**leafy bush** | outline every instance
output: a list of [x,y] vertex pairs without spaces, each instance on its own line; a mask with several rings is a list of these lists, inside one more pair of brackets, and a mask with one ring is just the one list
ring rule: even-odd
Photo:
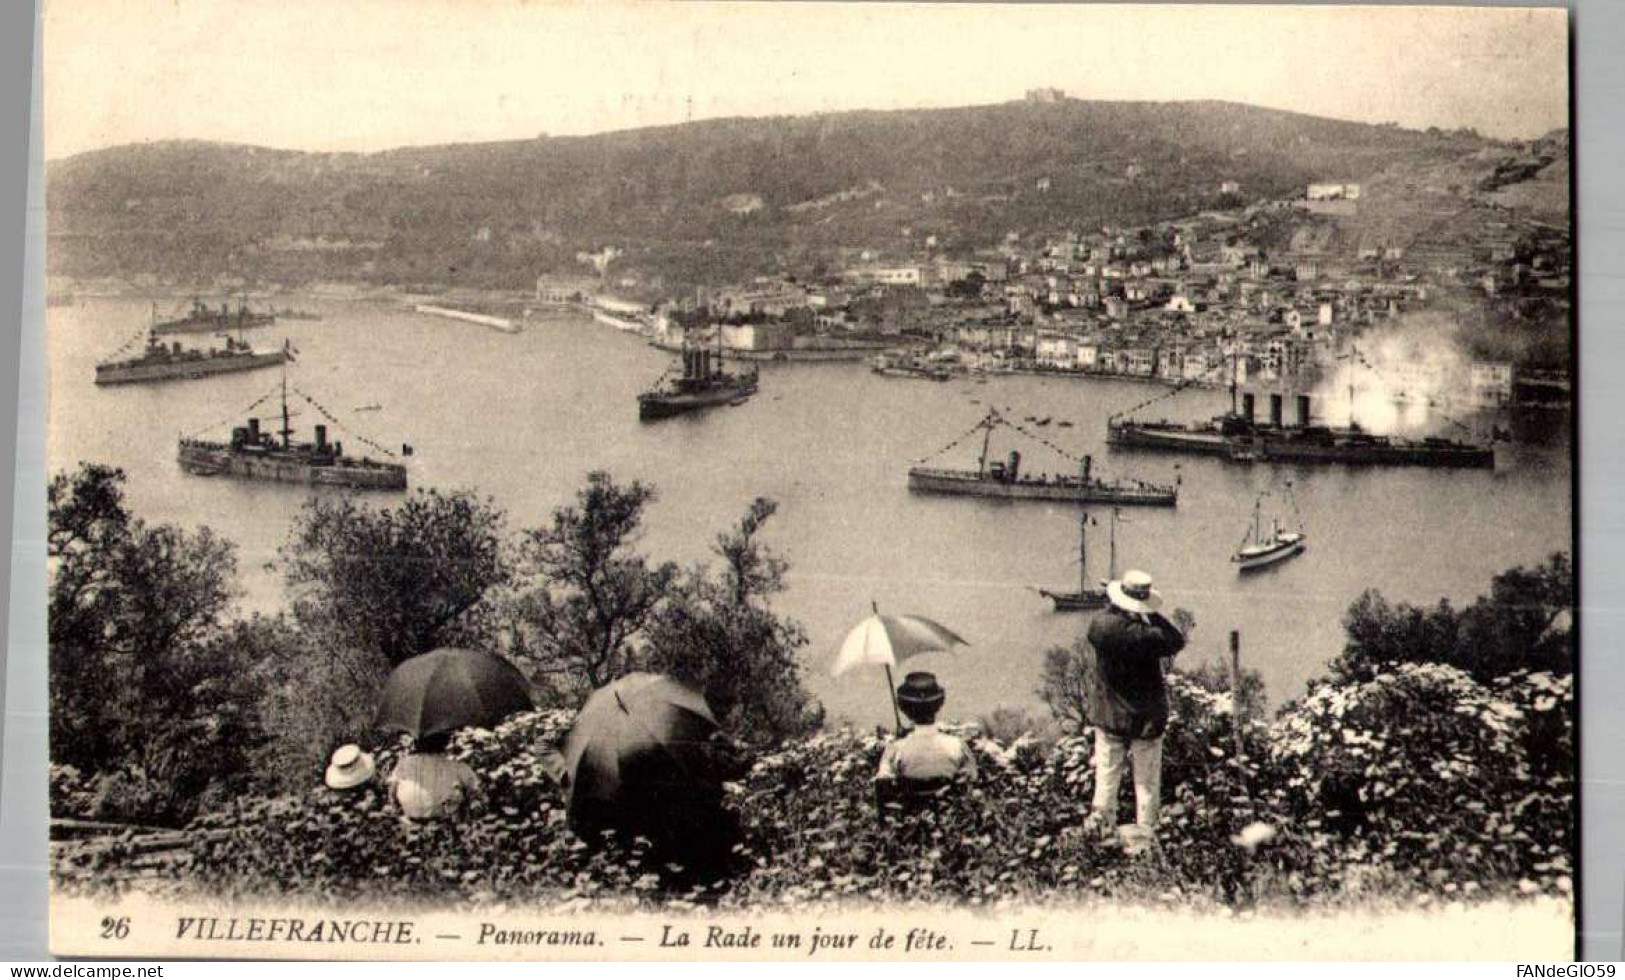
[[[363,897],[459,904],[525,901],[622,909],[658,903],[780,907],[828,901],[959,902],[974,906],[1095,896],[1206,907],[1335,902],[1358,896],[1435,898],[1569,892],[1572,785],[1564,780],[1572,752],[1569,679],[1545,673],[1513,674],[1492,690],[1448,666],[1408,665],[1367,682],[1325,682],[1274,724],[1250,719],[1242,730],[1244,754],[1236,758],[1229,699],[1176,672],[1170,678],[1171,721],[1165,744],[1165,806],[1154,849],[1135,859],[1080,832],[1093,794],[1092,731],[1044,742],[1022,735],[1003,743],[969,726],[947,726],[971,742],[979,775],[913,814],[883,813],[875,804],[872,780],[885,738],[849,730],[821,733],[760,756],[727,795],[746,832],[741,872],[712,894],[674,890],[638,840],[593,850],[568,831],[555,751],[571,721],[569,712],[537,711],[516,717],[493,732],[461,732],[450,751],[476,768],[487,791],[484,807],[455,824],[405,822],[378,784],[346,796],[324,790],[245,803],[197,819],[189,883],[230,895],[281,893],[336,900]],[[401,748],[399,742],[377,745],[380,774],[388,772]],[[63,770],[53,791],[75,793],[74,776]]]
[[1479,684],[1461,670],[1449,666],[1407,664],[1363,682],[1321,684],[1281,722],[1271,744],[1271,761],[1285,785],[1280,798],[1294,819],[1315,830],[1324,825],[1340,841],[1345,881],[1370,876],[1423,882],[1445,893],[1474,892],[1496,883],[1517,882],[1520,888],[1568,891],[1567,864],[1573,845],[1567,817],[1573,787],[1553,778],[1553,771],[1573,768],[1567,720],[1572,694],[1568,679],[1542,673],[1509,677],[1495,690]]

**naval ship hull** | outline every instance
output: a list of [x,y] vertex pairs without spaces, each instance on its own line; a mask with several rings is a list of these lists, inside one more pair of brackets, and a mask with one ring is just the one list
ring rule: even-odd
[[1494,448],[1446,441],[1414,441],[1362,436],[1352,439],[1336,435],[1310,436],[1295,428],[1257,428],[1250,434],[1223,435],[1212,427],[1187,427],[1169,423],[1114,423],[1108,427],[1107,442],[1112,448],[1219,456],[1236,462],[1273,462],[1331,464],[1365,466],[1412,466],[1442,468],[1493,468],[1495,464]]
[[639,417],[641,421],[653,421],[740,402],[755,394],[758,389],[755,385],[723,388],[701,392],[669,395],[645,395],[639,397]]
[[159,323],[153,326],[153,332],[160,335],[198,333],[213,333],[234,331],[241,328],[255,328],[274,324],[276,316],[272,314],[251,313],[244,316],[230,315],[226,316],[194,317]]
[[1024,477],[1011,481],[997,480],[974,471],[915,467],[908,471],[908,488],[915,492],[973,496],[1007,499],[1152,506],[1177,506],[1177,489],[1138,484],[1110,484],[1070,477],[1039,479]]
[[1360,466],[1411,466],[1441,468],[1495,468],[1494,448],[1460,444],[1438,445],[1405,442],[1357,443],[1325,443],[1278,437],[1233,441],[1232,458],[1248,461],[1307,463],[1329,463]]
[[404,490],[408,487],[406,469],[402,465],[358,460],[345,460],[317,463],[294,456],[258,451],[236,451],[226,444],[183,439],[179,447],[178,461],[183,470],[194,475],[219,476],[302,485],[374,490]]
[[192,360],[146,364],[120,364],[98,365],[94,382],[99,385],[130,384],[192,379],[221,374],[247,371],[279,365],[289,360],[287,351],[277,350],[272,352],[199,358]]
[[1181,452],[1223,456],[1230,456],[1230,446],[1225,437],[1210,426],[1197,427],[1183,426],[1171,423],[1127,424],[1113,423],[1108,427],[1107,444],[1112,447],[1153,451]]

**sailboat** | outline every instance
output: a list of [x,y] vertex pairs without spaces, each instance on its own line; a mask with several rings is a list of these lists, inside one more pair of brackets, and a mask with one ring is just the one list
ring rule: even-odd
[[[1238,549],[1230,560],[1243,572],[1254,570],[1280,562],[1302,553],[1308,540],[1300,516],[1298,531],[1285,531],[1278,516],[1271,516],[1267,533],[1263,522],[1262,504],[1269,491],[1260,492],[1255,504],[1252,522]],[[1290,483],[1287,490],[1290,496]]]
[[[1088,572],[1086,542],[1086,533],[1090,515],[1085,511],[1080,516],[1079,577],[1078,591],[1066,592],[1043,589],[1036,590],[1043,596],[1050,599],[1056,612],[1088,611],[1103,608],[1110,602],[1103,586],[1091,587]],[[1116,577],[1116,552],[1115,533],[1118,513],[1114,507],[1111,520],[1108,578]]]

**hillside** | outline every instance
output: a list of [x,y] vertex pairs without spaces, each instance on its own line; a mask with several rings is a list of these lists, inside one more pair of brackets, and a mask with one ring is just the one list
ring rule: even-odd
[[627,265],[683,283],[848,260],[853,250],[902,251],[931,234],[950,250],[967,250],[1022,233],[1178,216],[1216,201],[1221,181],[1237,181],[1246,199],[1290,195],[1313,179],[1360,180],[1397,164],[1440,165],[1494,145],[1467,133],[1425,133],[1219,102],[1139,103],[1069,101],[1056,103],[721,120],[578,137],[410,148],[367,154],[310,153],[191,141],[125,146],[82,154],[51,164],[47,180],[49,272],[69,276],[154,274],[176,282],[207,282],[221,275],[291,283],[319,277],[524,287],[539,272],[572,267],[578,250],[608,243],[631,245]]

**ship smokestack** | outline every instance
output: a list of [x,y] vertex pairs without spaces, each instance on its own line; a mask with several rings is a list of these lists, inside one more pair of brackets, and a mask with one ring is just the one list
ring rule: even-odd
[[325,425],[321,424],[314,425],[315,441],[315,448],[320,452],[326,448],[327,438],[327,429]]
[[1270,421],[1272,425],[1278,428],[1282,426],[1283,420],[1283,396],[1278,393],[1271,393],[1269,397],[1270,401]]
[[1300,427],[1307,427],[1310,423],[1310,396],[1301,394],[1296,397],[1298,423]]
[[1252,423],[1255,418],[1255,398],[1254,394],[1249,392],[1242,395],[1242,415],[1248,423]]
[[1015,480],[1019,474],[1019,470],[1021,455],[1018,450],[1011,450],[1009,454],[1008,476],[1011,481]]
[[251,444],[258,444],[261,438],[260,431],[259,418],[250,418],[248,421],[248,439]]
[[1083,459],[1082,470],[1082,476],[1085,483],[1089,482],[1091,476],[1092,466],[1092,456],[1086,454]]

